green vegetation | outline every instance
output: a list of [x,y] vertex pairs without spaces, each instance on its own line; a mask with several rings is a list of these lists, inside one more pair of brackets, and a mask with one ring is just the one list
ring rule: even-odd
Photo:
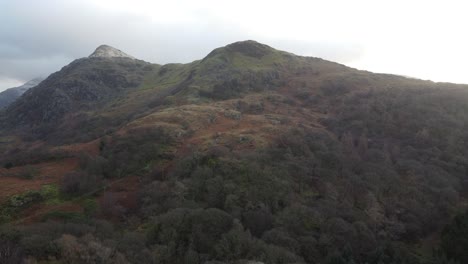
[[89,198],[82,201],[81,204],[84,210],[84,215],[89,218],[95,215],[98,209],[98,205],[95,199],[91,198]]
[[[254,261],[266,263],[385,264],[403,263],[407,264],[466,263],[468,214],[459,212],[464,205],[467,193],[468,151],[468,86],[438,84],[396,76],[366,73],[314,58],[298,57],[249,40],[215,50],[202,60],[187,64],[151,65],[143,63],[110,65],[105,61],[78,62],[65,70],[78,84],[65,87],[81,87],[82,82],[95,85],[93,77],[105,83],[101,100],[90,93],[91,103],[84,102],[64,124],[34,132],[43,133],[44,147],[27,152],[28,145],[7,149],[1,163],[10,167],[36,163],[59,155],[50,150],[51,145],[67,142],[91,141],[96,148],[83,155],[82,150],[66,154],[80,159],[79,167],[64,175],[59,186],[53,185],[12,197],[1,208],[3,222],[14,220],[21,211],[35,203],[58,204],[65,199],[72,199],[84,212],[52,211],[43,216],[43,222],[25,226],[3,226],[0,232],[0,251],[9,249],[9,256],[16,260],[26,257],[40,261],[56,259],[65,263],[81,263],[84,257],[90,263],[248,263]],[[138,177],[138,190],[127,190],[124,185],[108,191],[109,183],[132,178]],[[419,250],[419,244],[439,235],[442,241],[431,241],[432,250]]]
[[450,224],[446,226],[442,234],[442,238],[440,254],[447,257],[448,259],[452,259],[457,261],[460,263],[467,263],[468,261],[468,212],[466,212],[456,216]]
[[6,223],[15,219],[22,210],[26,209],[34,204],[42,203],[43,202],[47,204],[59,204],[63,201],[56,185],[43,185],[39,191],[32,190],[24,192],[24,193],[12,196],[5,202],[0,206],[0,223]]
[[42,192],[36,191],[28,191],[22,194],[16,195],[9,198],[8,201],[3,204],[0,208],[0,223],[6,223],[14,219],[21,210],[25,209],[35,203],[42,202],[44,198],[41,193]]
[[52,205],[59,204],[63,202],[63,199],[60,193],[59,187],[57,185],[53,185],[52,184],[48,185],[44,185],[42,186],[40,191],[41,195],[46,203]]
[[82,213],[74,212],[55,211],[51,211],[42,216],[42,221],[46,221],[50,219],[59,220],[66,222],[81,222],[85,221],[85,217]]
[[[170,153],[167,153],[167,148],[172,142],[172,138],[162,129],[158,127],[154,128],[150,128],[139,131],[135,131],[127,136],[113,137],[103,143],[101,151],[102,159],[101,166],[103,175],[108,178],[116,178],[132,174],[143,174],[148,173],[153,164],[152,163],[165,158],[170,158]],[[99,162],[99,159],[92,158],[94,162]]]

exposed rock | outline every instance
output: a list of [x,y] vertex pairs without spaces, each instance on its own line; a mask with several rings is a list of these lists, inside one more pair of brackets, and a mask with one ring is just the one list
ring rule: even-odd
[[118,57],[123,58],[127,58],[136,59],[120,50],[107,45],[101,45],[88,57],[92,58],[94,57],[109,58],[113,58]]

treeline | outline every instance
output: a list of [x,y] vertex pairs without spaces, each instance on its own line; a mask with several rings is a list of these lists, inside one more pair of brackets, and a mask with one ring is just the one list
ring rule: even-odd
[[[417,173],[429,173],[411,162],[403,163],[402,158],[383,152],[378,154],[373,145],[347,136],[338,139],[323,131],[294,129],[278,137],[271,147],[251,153],[233,153],[221,147],[214,147],[206,153],[196,152],[179,161],[174,170],[165,175],[155,172],[141,172],[143,184],[138,211],[121,214],[122,224],[87,218],[62,218],[63,224],[47,222],[27,227],[7,228],[3,231],[2,240],[22,256],[33,256],[38,259],[56,258],[69,263],[80,262],[84,258],[91,263],[206,263],[210,261],[229,263],[244,260],[254,260],[270,263],[441,263],[443,259],[458,259],[443,247],[434,254],[433,260],[415,254],[408,245],[443,227],[456,210],[458,193],[448,177],[445,183],[442,179],[449,175],[443,168],[432,166],[433,178],[439,180],[438,185],[429,184],[420,177],[416,179]],[[102,155],[110,160],[119,158],[122,165],[116,167],[123,175],[134,171],[123,168],[135,168],[130,155],[117,155],[121,150],[119,146],[108,147],[103,142]],[[121,144],[143,142],[150,145],[150,137],[145,137],[145,141],[122,139]],[[76,189],[63,188],[62,191],[73,195]],[[138,167],[145,167],[145,159],[140,157]],[[68,186],[71,175],[64,178],[64,188]],[[162,158],[155,152],[149,151],[157,161]],[[85,181],[81,174],[77,181]]]

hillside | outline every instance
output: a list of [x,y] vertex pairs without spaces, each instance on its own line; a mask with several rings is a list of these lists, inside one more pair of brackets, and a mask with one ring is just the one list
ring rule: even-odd
[[[0,220],[3,224],[0,233],[0,241],[10,253],[0,256],[14,263],[25,257],[46,261],[57,260],[67,263],[254,263],[406,263],[464,263],[463,239],[449,230],[463,230],[463,225],[450,224],[453,218],[466,211],[468,155],[468,139],[465,132],[468,122],[468,86],[425,81],[398,76],[361,71],[317,58],[299,56],[252,41],[241,41],[216,49],[202,59],[186,64],[151,64],[134,58],[112,47],[102,45],[89,57],[76,60],[32,89],[1,113],[0,161],[4,168],[0,170]],[[459,241],[460,251],[450,250],[452,241]]]

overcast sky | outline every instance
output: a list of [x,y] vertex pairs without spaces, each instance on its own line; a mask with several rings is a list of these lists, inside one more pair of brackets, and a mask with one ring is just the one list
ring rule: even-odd
[[78,58],[88,56],[99,44],[109,44],[141,59],[154,63],[189,62],[203,57],[215,48],[240,40],[252,39],[299,55],[319,57],[369,71],[398,74],[437,81],[468,83],[468,72],[465,65],[468,61],[467,4],[462,1],[399,0],[385,1],[291,0],[287,1],[251,0],[222,1],[218,0],[157,1],[151,0],[0,0],[0,90],[17,85],[35,77],[46,76]]

